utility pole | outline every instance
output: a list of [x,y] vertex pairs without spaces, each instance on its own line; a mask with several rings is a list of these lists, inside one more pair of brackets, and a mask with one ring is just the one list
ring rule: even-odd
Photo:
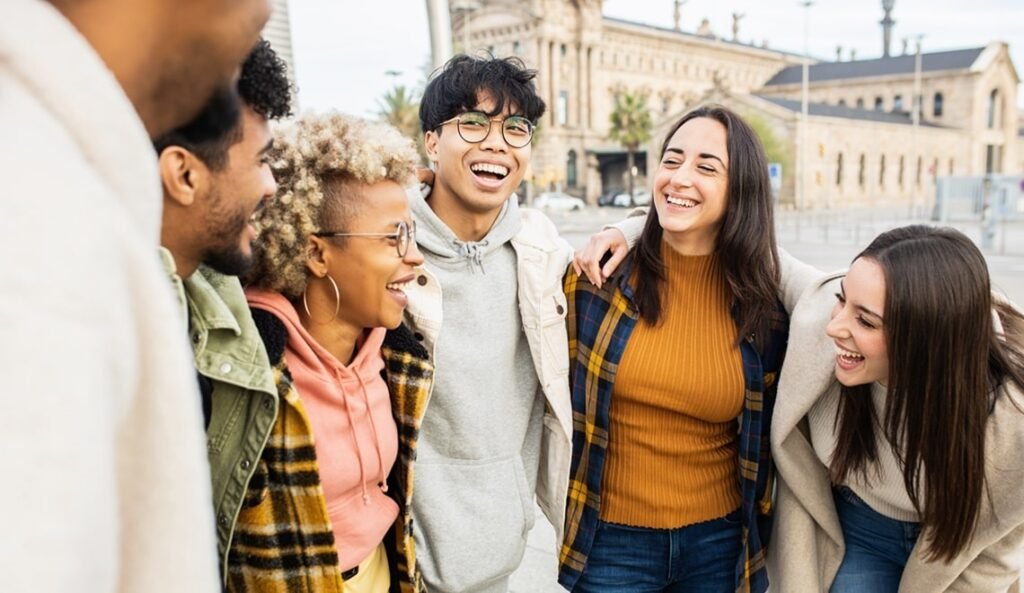
[[435,70],[444,65],[452,56],[451,20],[448,0],[426,0],[431,46],[432,65]]
[[814,0],[802,0],[799,4],[804,8],[803,39],[804,45],[802,70],[801,115],[799,127],[799,173],[797,177],[797,195],[795,200],[797,209],[805,208],[807,204],[806,185],[805,181],[807,174],[807,134],[809,103],[809,54],[808,43],[809,9],[814,4]]

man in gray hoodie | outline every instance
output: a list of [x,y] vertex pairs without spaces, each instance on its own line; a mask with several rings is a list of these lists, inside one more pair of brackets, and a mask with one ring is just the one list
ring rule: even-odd
[[518,60],[456,56],[426,87],[420,112],[426,150],[435,170],[433,188],[411,198],[419,245],[426,262],[409,295],[407,321],[436,362],[435,384],[420,426],[413,505],[417,560],[430,593],[502,593],[508,590],[508,577],[522,562],[527,535],[534,522],[534,499],[560,535],[568,480],[572,428],[567,373],[566,304],[560,283],[573,252],[546,217],[536,211],[520,208],[513,193],[528,168],[534,126],[546,109],[533,84],[534,74]]

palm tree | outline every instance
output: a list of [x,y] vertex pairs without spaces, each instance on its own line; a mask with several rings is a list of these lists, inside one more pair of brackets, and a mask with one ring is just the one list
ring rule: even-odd
[[404,135],[414,140],[422,158],[424,154],[419,116],[419,98],[412,89],[403,85],[397,85],[387,92],[377,101],[379,118],[397,129]]
[[628,188],[630,203],[634,201],[634,181],[635,153],[640,146],[648,142],[651,136],[652,120],[647,103],[648,95],[640,91],[634,92],[625,91],[616,95],[613,110],[610,116],[611,128],[609,134],[610,139],[619,143],[627,150]]

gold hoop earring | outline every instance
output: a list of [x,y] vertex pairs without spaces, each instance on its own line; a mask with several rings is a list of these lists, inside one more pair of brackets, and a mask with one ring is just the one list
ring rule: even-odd
[[337,316],[340,310],[340,292],[337,283],[329,274],[325,276],[330,282],[334,291],[336,303],[335,311],[331,318],[326,321],[317,321],[312,315],[308,306],[307,298],[308,284],[303,293],[302,298],[303,306],[308,318],[313,322],[319,324],[326,324],[332,322]]

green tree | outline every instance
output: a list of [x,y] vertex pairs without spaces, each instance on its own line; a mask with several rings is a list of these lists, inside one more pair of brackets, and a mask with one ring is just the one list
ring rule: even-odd
[[778,163],[782,166],[783,172],[791,171],[790,166],[792,162],[792,148],[782,141],[775,132],[769,122],[759,115],[751,113],[744,113],[744,118],[759,138],[765,150],[768,163]]
[[625,91],[616,95],[612,112],[610,116],[611,129],[609,135],[609,139],[619,143],[627,150],[628,188],[631,203],[633,203],[635,179],[634,173],[635,161],[635,154],[641,145],[645,144],[651,139],[652,120],[648,104],[648,94],[639,91],[635,92]]
[[402,134],[414,140],[421,158],[425,158],[425,152],[419,118],[419,97],[417,92],[404,85],[397,85],[388,91],[377,101],[378,107],[378,118],[398,129]]

